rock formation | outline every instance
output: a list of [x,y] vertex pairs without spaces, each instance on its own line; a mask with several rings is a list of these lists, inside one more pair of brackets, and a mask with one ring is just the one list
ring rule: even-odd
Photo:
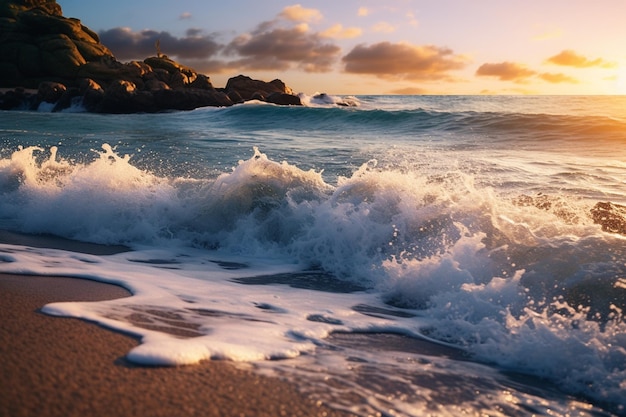
[[[232,78],[224,89],[215,89],[208,77],[174,61],[162,54],[139,61],[124,63],[117,61],[111,51],[101,43],[97,34],[85,26],[77,19],[63,17],[61,7],[53,0],[0,0],[0,87],[15,89],[0,94],[0,109],[37,109],[43,102],[54,103],[54,111],[62,110],[79,101],[88,111],[110,113],[154,112],[168,110],[186,110],[206,106],[227,106],[248,100],[255,99],[283,105],[301,105],[300,99],[280,79],[269,82],[254,80],[242,75]],[[38,89],[37,93],[30,93],[26,89]]]
[[37,88],[41,81],[56,81],[61,82],[74,79],[79,75],[79,71],[88,64],[97,63],[105,59],[114,60],[111,51],[99,42],[98,35],[86,27],[77,19],[69,19],[62,16],[61,8],[55,1],[45,0],[0,0],[0,54],[3,58],[0,64],[0,86],[9,87],[18,85],[28,88]]

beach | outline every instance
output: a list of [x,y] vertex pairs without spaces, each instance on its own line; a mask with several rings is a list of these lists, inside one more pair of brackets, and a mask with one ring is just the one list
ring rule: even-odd
[[80,279],[2,274],[0,279],[0,371],[5,382],[0,389],[0,417],[37,416],[276,416],[287,415],[310,416],[335,416],[346,415],[318,404],[299,393],[294,385],[281,380],[260,376],[250,371],[239,369],[232,363],[221,361],[204,362],[194,366],[164,367],[142,367],[131,364],[125,360],[123,355],[139,342],[133,338],[78,319],[50,317],[38,311],[46,303],[60,301],[92,301],[124,297],[130,294],[123,288]]

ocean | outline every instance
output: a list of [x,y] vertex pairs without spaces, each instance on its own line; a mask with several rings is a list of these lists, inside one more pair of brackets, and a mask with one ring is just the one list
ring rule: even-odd
[[[81,112],[80,104],[58,114],[48,110],[0,112],[0,272],[85,278],[120,285],[132,291],[132,297],[100,302],[53,303],[42,308],[47,315],[80,317],[142,339],[126,356],[129,361],[144,365],[190,365],[206,360],[230,360],[234,365],[294,382],[303,392],[322,403],[363,416],[484,415],[566,415],[587,416],[626,415],[626,236],[597,224],[591,212],[598,202],[626,205],[626,96],[302,96],[305,107],[282,107],[253,101],[232,107],[154,114],[106,115]],[[81,242],[78,246],[95,250],[67,250],[67,242]]]

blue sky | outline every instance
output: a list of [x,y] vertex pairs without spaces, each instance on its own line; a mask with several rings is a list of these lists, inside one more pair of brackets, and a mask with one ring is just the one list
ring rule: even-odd
[[620,0],[508,0],[441,0],[333,1],[297,2],[277,0],[256,1],[142,0],[95,2],[80,0],[58,0],[66,17],[75,17],[100,34],[103,41],[121,62],[144,58],[155,53],[155,39],[159,39],[163,53],[210,76],[215,86],[223,86],[228,78],[241,73],[260,79],[280,78],[298,92],[344,94],[424,93],[429,94],[626,94],[626,1]]

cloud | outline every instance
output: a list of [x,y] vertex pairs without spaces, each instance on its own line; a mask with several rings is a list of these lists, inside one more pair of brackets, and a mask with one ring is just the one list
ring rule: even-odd
[[304,8],[299,4],[294,5],[285,7],[279,15],[281,17],[288,20],[298,22],[318,22],[322,20],[323,16],[319,10],[315,9]]
[[361,35],[363,31],[359,28],[353,27],[344,28],[341,24],[335,24],[326,30],[320,33],[321,38],[322,37],[340,39],[348,39],[357,37]]
[[614,68],[618,65],[616,63],[608,62],[600,58],[592,60],[589,59],[584,56],[578,54],[572,50],[563,50],[562,52],[547,59],[546,62],[552,64],[563,66],[569,66],[579,68],[597,67],[606,68]]
[[376,23],[372,28],[373,31],[379,33],[391,33],[395,31],[396,29],[394,26],[387,22],[383,21]]
[[207,58],[217,53],[223,47],[215,41],[213,35],[205,35],[201,29],[189,29],[185,37],[178,38],[165,31],[157,31],[148,29],[136,32],[129,28],[117,27],[99,33],[101,42],[109,48],[119,60],[142,59],[156,54],[155,44],[159,40],[161,52],[169,56],[192,59]]
[[464,68],[467,64],[467,58],[454,54],[452,50],[431,45],[419,46],[406,43],[399,43],[381,42],[368,46],[361,44],[356,46],[346,55],[342,59],[345,65],[345,72],[356,74],[367,74],[385,78],[420,80],[437,80],[450,78],[447,72]]
[[475,75],[480,76],[493,76],[498,78],[503,81],[525,82],[527,78],[534,76],[536,72],[529,69],[525,66],[521,64],[510,62],[504,62],[500,63],[485,63],[478,68]]
[[277,26],[277,21],[261,23],[253,33],[238,36],[226,47],[225,52],[232,55],[237,55],[242,58],[234,62],[243,68],[254,70],[285,70],[295,66],[308,72],[324,72],[329,71],[340,53],[340,49],[337,45],[325,41],[319,33],[309,32],[307,25],[298,25],[286,28]]
[[359,17],[363,17],[368,16],[370,12],[368,8],[366,7],[359,7],[357,14]]
[[561,73],[542,73],[537,76],[547,82],[556,84],[557,83],[567,83],[576,84],[580,82],[574,78]]
[[180,21],[181,20],[191,19],[192,18],[192,14],[189,12],[183,12],[179,17]]
[[413,12],[409,12],[405,15],[408,19],[410,25],[415,27],[418,26],[419,22],[418,20]]

